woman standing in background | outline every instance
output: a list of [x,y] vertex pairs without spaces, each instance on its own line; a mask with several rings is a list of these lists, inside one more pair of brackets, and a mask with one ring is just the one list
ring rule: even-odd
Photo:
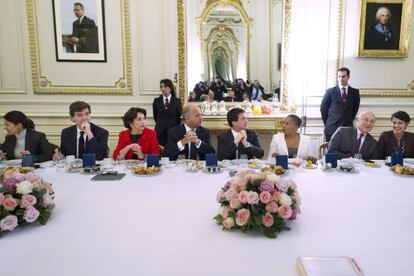
[[176,126],[180,124],[181,120],[182,110],[182,104],[180,100],[176,97],[174,89],[173,82],[169,79],[162,79],[160,82],[160,91],[163,94],[153,100],[153,115],[155,123],[155,130],[157,134],[157,138],[160,145],[164,146],[167,142],[167,134],[169,129]]

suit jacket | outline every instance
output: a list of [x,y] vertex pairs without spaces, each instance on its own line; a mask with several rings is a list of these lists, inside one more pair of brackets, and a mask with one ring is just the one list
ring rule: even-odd
[[343,126],[353,126],[353,121],[358,111],[360,103],[360,99],[359,90],[353,88],[348,85],[348,96],[347,105],[345,106],[342,101],[340,88],[336,86],[327,90],[323,98],[320,108],[321,113],[322,117],[325,127],[324,131],[326,135],[331,136],[335,132],[338,127]]
[[[168,133],[168,141],[165,150],[165,155],[169,157],[171,161],[172,160],[176,160],[179,154],[184,154],[189,160],[188,143],[185,147],[181,152],[178,147],[177,142],[181,140],[184,136],[186,134],[186,130],[184,124],[180,125],[170,129]],[[199,160],[205,160],[205,153],[215,153],[215,150],[211,144],[210,137],[210,132],[207,128],[201,127],[196,128],[196,134],[201,141],[201,145],[198,149],[194,143],[191,144],[192,150],[196,149],[197,157],[198,155]]]
[[227,93],[227,91],[226,86],[222,83],[218,86],[216,82],[212,82],[209,88],[209,90],[210,90],[214,91],[215,97],[214,95],[214,100],[219,101],[221,101],[223,98],[223,93]]
[[[25,150],[29,151],[36,156],[36,162],[42,162],[47,161],[52,159],[53,152],[52,148],[47,139],[44,133],[39,132],[34,130],[27,129],[25,140]],[[5,141],[0,147],[3,152],[7,153],[6,157],[10,160],[15,159],[14,152],[17,140],[15,135],[8,135],[5,137]]]
[[[329,144],[328,149],[328,153],[336,153],[338,159],[353,157],[356,153],[355,150],[357,139],[357,129],[353,127],[340,127],[334,134]],[[377,159],[377,153],[378,143],[368,132],[360,149],[360,153],[364,160],[369,159]]]
[[[254,86],[250,86],[252,87],[249,87],[249,92],[248,90],[250,100],[253,100],[253,97],[256,95],[253,95],[253,90]],[[261,95],[262,97],[265,96],[265,92],[263,87],[261,85],[259,88],[260,92],[261,90]],[[260,100],[260,97],[258,97],[257,100]]]
[[[280,133],[273,136],[270,146],[268,158],[269,162],[274,162],[276,157],[272,157],[272,154],[276,152],[280,155],[289,155],[284,133]],[[303,159],[305,159],[310,156],[313,154],[311,154],[310,143],[310,137],[305,135],[300,134],[300,139],[297,154],[297,156]]]
[[[85,144],[85,148],[84,153],[88,153],[95,154],[97,160],[101,160],[107,157],[108,145],[108,136],[109,134],[107,130],[100,127],[90,122],[92,132],[94,136],[90,141],[88,138]],[[76,147],[77,143],[77,126],[73,124],[73,126],[63,129],[61,135],[61,144],[60,149],[63,155],[76,155],[77,149]]]
[[[157,136],[154,130],[148,128],[144,128],[142,134],[142,135],[138,141],[138,143],[141,147],[142,153],[145,154],[155,154],[160,155],[159,145],[157,140]],[[119,132],[119,138],[117,146],[113,154],[113,159],[116,160],[119,153],[123,148],[133,143],[130,137],[130,129]],[[131,159],[133,156],[133,151],[129,150],[125,155],[125,159]]]
[[163,96],[162,95],[154,99],[153,104],[153,115],[155,123],[156,123],[155,128],[157,135],[162,135],[167,132],[170,128],[174,127],[180,124],[181,120],[182,111],[182,107],[181,100],[174,96],[171,96],[169,104],[167,109],[165,109],[164,104]]
[[76,52],[81,53],[98,53],[99,51],[98,34],[97,27],[93,19],[88,18],[85,15],[81,22],[81,24],[79,19],[73,22],[73,27],[72,35],[80,39],[76,48]]
[[398,147],[398,142],[393,133],[393,131],[385,131],[380,134],[378,145],[378,159],[384,159],[389,156],[393,153],[398,150],[403,152],[403,158],[414,158],[414,133],[409,132],[405,131],[400,143],[400,147]]
[[239,158],[235,155],[237,150],[240,157],[241,154],[247,154],[248,159],[257,158],[261,158],[264,156],[264,152],[260,145],[259,141],[258,136],[255,131],[246,129],[247,139],[251,146],[246,148],[240,142],[238,146],[234,143],[234,137],[230,128],[229,130],[225,132],[218,135],[218,147],[217,151],[219,160],[228,159],[234,159]]

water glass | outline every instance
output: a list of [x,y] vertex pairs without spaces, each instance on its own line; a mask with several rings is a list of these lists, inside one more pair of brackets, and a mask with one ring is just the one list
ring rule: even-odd
[[247,160],[248,159],[248,155],[246,154],[240,154],[240,159]]

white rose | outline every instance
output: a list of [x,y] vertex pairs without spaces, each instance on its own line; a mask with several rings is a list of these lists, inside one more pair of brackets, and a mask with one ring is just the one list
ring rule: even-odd
[[258,204],[259,200],[259,195],[255,192],[250,191],[248,194],[247,201],[248,203],[252,205],[257,204]]
[[55,204],[51,195],[47,193],[43,195],[42,200],[42,206],[46,207],[53,206],[55,205],[53,204]]
[[285,205],[290,206],[292,204],[292,200],[289,195],[285,194],[287,193],[282,192],[280,196],[280,205]]
[[273,174],[268,174],[266,177],[266,179],[274,183],[277,183],[279,179],[279,177],[275,174],[271,173]]
[[20,194],[28,194],[32,192],[33,186],[31,182],[27,181],[23,181],[16,185],[16,192]]
[[235,190],[232,188],[230,188],[230,189],[226,191],[224,197],[225,195],[225,198],[229,201],[234,198],[238,196],[238,194],[237,190]]

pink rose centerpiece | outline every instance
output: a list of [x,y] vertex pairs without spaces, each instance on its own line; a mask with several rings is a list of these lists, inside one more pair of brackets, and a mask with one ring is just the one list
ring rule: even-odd
[[223,225],[223,229],[239,229],[245,233],[252,229],[256,229],[262,232],[269,238],[276,238],[277,234],[284,228],[287,220],[294,220],[300,212],[300,199],[296,184],[291,180],[282,179],[273,173],[269,172],[262,172],[258,173],[251,170],[239,171],[232,179],[230,179],[217,195],[217,200],[221,205],[221,212],[214,217],[218,224]]
[[18,168],[8,168],[0,170],[0,237],[4,231],[12,231],[19,225],[37,222],[42,225],[46,224],[51,215],[54,206],[53,197],[54,193],[51,185],[35,174],[31,172],[25,174],[20,172]]

